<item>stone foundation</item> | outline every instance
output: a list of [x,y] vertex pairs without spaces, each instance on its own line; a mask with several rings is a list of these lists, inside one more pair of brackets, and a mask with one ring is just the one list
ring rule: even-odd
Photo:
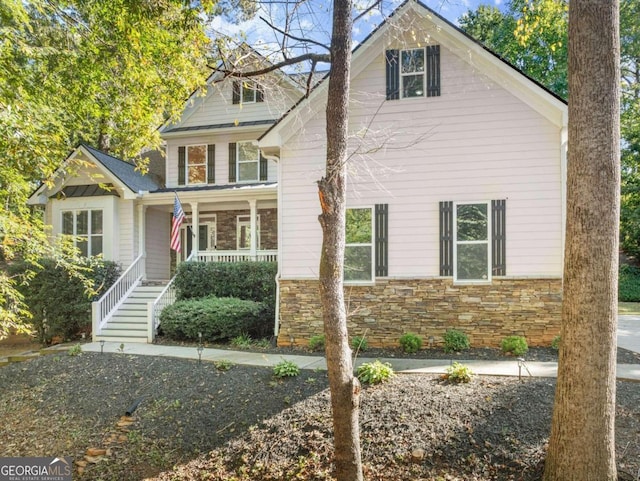
[[[397,347],[399,338],[405,333],[412,332],[422,336],[426,348],[432,336],[434,346],[443,345],[442,335],[450,328],[460,329],[467,334],[473,347],[498,347],[504,337],[512,335],[525,336],[530,346],[548,346],[560,330],[562,291],[562,279],[494,279],[490,285],[454,285],[451,278],[377,280],[374,286],[346,286],[345,291],[350,336],[365,335],[371,347]],[[278,339],[278,346],[306,346],[311,336],[323,333],[323,326],[317,280],[280,280],[280,325]]]

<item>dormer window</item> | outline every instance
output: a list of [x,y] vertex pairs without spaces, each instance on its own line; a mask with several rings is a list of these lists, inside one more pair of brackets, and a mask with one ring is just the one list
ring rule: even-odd
[[253,81],[247,80],[235,80],[233,83],[233,104],[248,104],[252,103],[263,102],[264,100],[263,92],[259,84]]

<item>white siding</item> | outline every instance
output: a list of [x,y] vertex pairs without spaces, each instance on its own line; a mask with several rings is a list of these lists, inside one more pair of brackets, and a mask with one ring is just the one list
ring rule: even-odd
[[145,215],[146,219],[145,235],[146,249],[146,269],[147,279],[158,280],[166,280],[170,278],[169,268],[170,264],[170,214],[165,210],[151,208],[147,208]]
[[124,270],[130,265],[137,255],[137,236],[136,238],[137,229],[135,225],[136,218],[135,213],[134,202],[130,200],[119,200],[119,233],[120,251],[119,260]]
[[[260,130],[238,133],[222,133],[210,135],[195,135],[191,137],[171,138],[167,140],[167,163],[168,169],[166,187],[178,187],[178,148],[182,146],[198,144],[215,144],[215,185],[220,185],[229,184],[229,143],[243,141],[256,141],[266,129],[267,125]],[[269,159],[268,164],[268,181],[277,182],[277,164]]]
[[[349,166],[348,206],[365,206],[380,203],[389,203],[389,277],[426,277],[439,275],[439,201],[475,201],[507,199],[507,276],[560,276],[562,255],[561,156],[560,129],[499,85],[477,71],[453,52],[441,46],[441,97],[385,101],[385,62],[383,49],[374,50],[374,59],[352,82],[352,104],[350,120],[351,150],[362,153],[351,158]],[[324,114],[322,110],[303,130],[288,140],[282,150],[281,173],[281,271],[284,278],[317,277],[322,231],[316,218],[320,212],[316,183],[325,169]]]

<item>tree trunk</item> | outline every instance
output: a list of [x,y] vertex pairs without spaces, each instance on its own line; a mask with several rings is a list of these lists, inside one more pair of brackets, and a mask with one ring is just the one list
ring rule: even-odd
[[619,187],[619,47],[618,24],[619,7],[617,0],[570,0],[569,5],[569,107],[566,242],[565,247],[561,341],[558,375],[551,434],[545,468],[544,481],[612,481],[616,479],[614,424],[615,418],[615,388],[617,305]]
[[332,63],[328,89],[328,98],[326,112],[327,151],[326,174],[319,182],[319,194],[322,212],[319,218],[323,233],[319,283],[326,342],[326,352],[333,418],[336,477],[338,481],[358,481],[363,479],[362,472],[358,418],[360,385],[354,376],[351,352],[348,341],[347,322],[343,286],[343,273],[345,238],[346,171],[345,164],[347,156],[348,130],[348,111],[350,76],[352,22],[352,0],[335,0],[334,4],[331,49]]

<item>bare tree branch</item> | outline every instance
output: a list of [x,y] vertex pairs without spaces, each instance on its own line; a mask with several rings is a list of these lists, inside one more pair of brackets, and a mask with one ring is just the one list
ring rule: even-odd
[[244,78],[259,76],[274,71],[281,69],[284,67],[308,61],[315,63],[321,62],[330,63],[331,61],[331,54],[306,53],[298,56],[289,58],[279,62],[260,69],[257,69],[246,72],[242,72],[231,69],[216,67],[211,67],[213,71],[222,73],[225,77]]
[[285,36],[293,40],[318,46],[325,49],[325,50],[330,51],[330,48],[326,45],[320,42],[310,39],[295,36],[288,32],[277,27],[270,22],[262,16],[259,18],[264,22],[271,28],[275,30]]
[[357,15],[353,21],[354,23],[358,21],[376,7],[381,5],[382,4],[382,0],[375,0],[373,3],[362,12],[358,15]]

